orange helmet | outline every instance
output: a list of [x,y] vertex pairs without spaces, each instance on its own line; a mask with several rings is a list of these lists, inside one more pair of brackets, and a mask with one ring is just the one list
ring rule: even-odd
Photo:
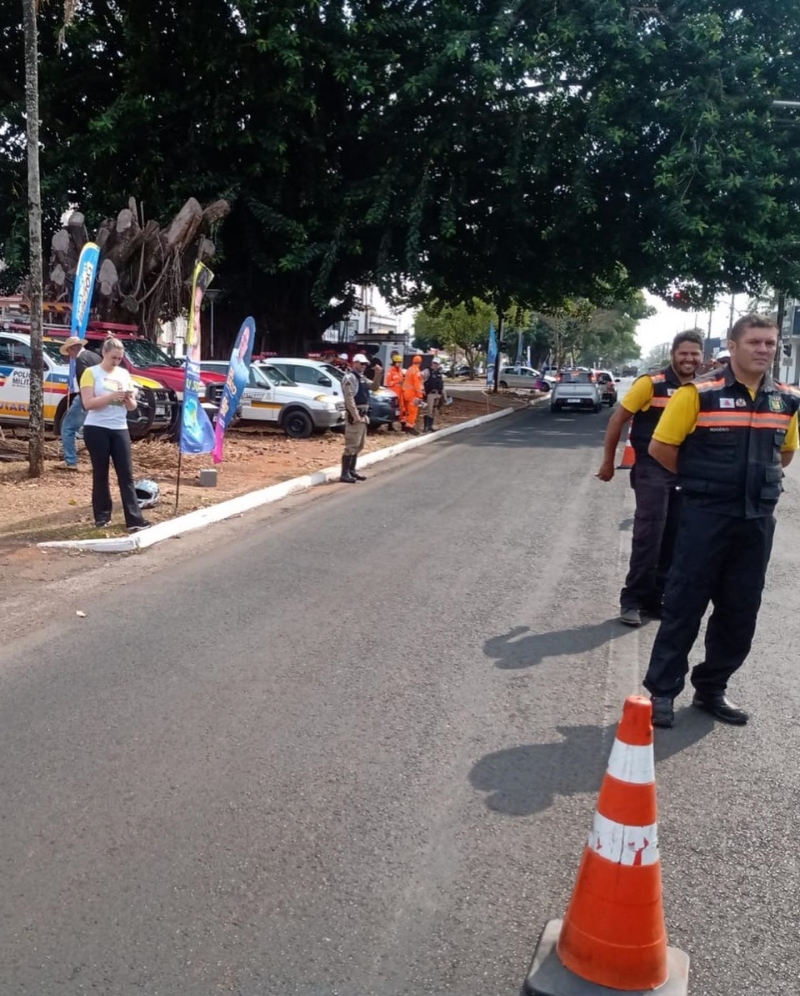
[[421,364],[422,360],[422,359],[421,355],[415,355],[413,358],[413,363],[416,364]]

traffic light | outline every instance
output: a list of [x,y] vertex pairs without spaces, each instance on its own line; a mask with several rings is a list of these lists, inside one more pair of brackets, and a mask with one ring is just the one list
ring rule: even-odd
[[691,307],[691,302],[688,294],[683,290],[678,290],[672,295],[671,302],[674,307],[686,310]]
[[791,342],[784,342],[782,345],[783,355],[787,358],[791,358],[792,352],[792,346]]

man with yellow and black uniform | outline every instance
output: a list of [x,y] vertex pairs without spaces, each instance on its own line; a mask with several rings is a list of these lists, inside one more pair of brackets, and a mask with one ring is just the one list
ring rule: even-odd
[[680,493],[675,476],[650,457],[648,450],[653,433],[669,400],[681,386],[692,381],[703,356],[701,334],[692,330],[680,333],[673,339],[670,365],[657,373],[644,375],[636,379],[609,420],[605,436],[603,462],[596,476],[603,481],[610,481],[614,475],[617,448],[626,422],[632,419],[630,439],[636,455],[630,478],[636,501],[629,568],[620,596],[620,622],[630,626],[641,626],[643,613],[658,617],[672,556],[680,509]]
[[709,602],[714,604],[705,635],[705,659],[692,670],[693,705],[730,724],[745,725],[750,716],[726,698],[727,682],[748,656],[755,630],[775,526],[774,511],[782,490],[783,468],[788,465],[798,447],[798,414],[800,393],[773,380],[771,372],[778,341],[778,330],[770,318],[747,314],[734,325],[729,335],[730,365],[678,390],[665,408],[649,448],[650,455],[676,476],[682,489],[683,506],[674,555],[665,593],[661,624],[655,640],[644,685],[651,694],[654,726],[674,726],[674,700],[684,687],[690,653]]

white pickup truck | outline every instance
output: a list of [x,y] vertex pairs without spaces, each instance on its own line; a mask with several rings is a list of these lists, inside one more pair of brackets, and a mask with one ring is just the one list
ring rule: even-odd
[[556,412],[564,408],[589,408],[595,412],[600,412],[602,407],[602,396],[601,387],[593,373],[589,371],[567,369],[560,372],[557,377],[556,382],[550,394],[550,412]]
[[[296,384],[270,363],[256,363],[251,364],[249,383],[241,398],[240,417],[243,421],[261,421],[275,424],[282,428],[287,436],[294,438],[307,438],[316,430],[336,428],[344,425],[346,418],[344,401],[330,393]],[[202,361],[201,368],[226,375],[229,363],[225,361]]]

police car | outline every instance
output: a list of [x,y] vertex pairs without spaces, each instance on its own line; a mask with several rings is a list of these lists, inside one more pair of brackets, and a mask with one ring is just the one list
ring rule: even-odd
[[[343,426],[346,420],[345,403],[327,390],[323,394],[317,389],[297,384],[269,363],[262,364],[257,362],[250,365],[249,382],[242,395],[239,415],[243,421],[260,421],[273,423],[283,429],[287,436],[294,438],[307,438],[316,430],[332,429]],[[201,361],[201,370],[226,374],[229,366],[228,361]]]
[[[27,428],[29,416],[31,351],[29,334],[5,331],[0,333],[0,425],[11,428],[20,427]],[[154,430],[168,429],[176,415],[177,402],[173,392],[165,390],[158,382],[139,377],[132,377],[140,391],[138,408],[128,414],[128,425],[132,438],[139,438]],[[43,411],[45,426],[58,434],[68,403],[69,366],[58,351],[62,340],[45,338],[43,343],[44,383]]]

